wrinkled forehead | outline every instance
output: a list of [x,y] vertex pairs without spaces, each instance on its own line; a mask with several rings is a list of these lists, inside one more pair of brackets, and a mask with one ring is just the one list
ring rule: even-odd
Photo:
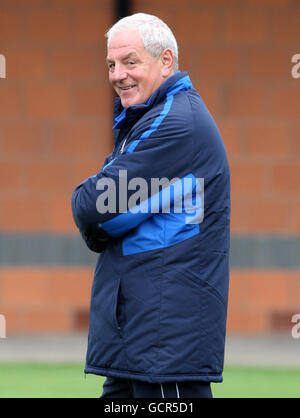
[[137,30],[129,29],[119,29],[111,34],[111,35],[108,42],[108,52],[110,49],[114,49],[122,47],[131,46],[143,47],[143,43],[141,38],[140,35]]
[[107,53],[107,59],[110,60],[118,58],[122,56],[127,55],[131,53],[138,55],[142,54],[146,52],[141,38],[139,34],[136,30],[121,30],[123,31],[118,31],[112,34],[108,44]]

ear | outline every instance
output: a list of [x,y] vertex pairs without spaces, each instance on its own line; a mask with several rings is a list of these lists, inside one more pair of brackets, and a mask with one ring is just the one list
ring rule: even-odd
[[162,73],[163,76],[166,77],[170,76],[173,72],[174,73],[173,67],[174,63],[174,54],[172,50],[168,48],[163,51],[161,55]]

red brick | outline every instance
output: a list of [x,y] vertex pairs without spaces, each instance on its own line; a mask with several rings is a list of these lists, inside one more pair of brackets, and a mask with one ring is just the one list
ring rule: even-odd
[[246,199],[240,198],[235,198],[235,194],[233,192],[233,196],[231,200],[231,221],[230,225],[231,229],[231,233],[243,233],[248,232],[247,224],[248,208],[248,202],[244,200]]
[[7,77],[12,80],[35,81],[39,80],[46,79],[47,71],[47,52],[42,49],[30,48],[22,45],[17,48],[9,48],[6,54],[7,66]]
[[260,80],[264,80],[268,81],[272,80],[287,80],[290,78],[291,70],[291,58],[292,54],[288,51],[282,51],[274,49],[272,50],[264,48],[263,50],[255,51],[250,50],[247,54],[247,63],[248,61],[247,70],[248,74],[251,79]]
[[75,122],[67,124],[58,124],[53,127],[51,134],[51,139],[49,145],[50,151],[54,153],[63,154],[68,154],[68,156],[74,155],[81,158],[85,154],[91,154],[95,152],[95,144],[96,130],[94,126],[90,123],[73,123]]
[[24,314],[23,310],[16,307],[17,308],[11,308],[2,305],[1,308],[1,314],[5,316],[6,324],[6,337],[8,338],[12,335],[24,331]]
[[112,145],[110,135],[106,134],[107,135],[102,134],[96,142],[96,144],[93,149],[93,155],[89,153],[82,153],[81,158],[79,158],[79,154],[73,154],[77,156],[73,160],[71,171],[71,182],[74,187],[78,185],[84,179],[99,172],[102,167],[104,161],[107,156],[112,150]]
[[[149,13],[147,9],[151,8],[156,9],[160,8],[163,9],[166,7],[168,8],[172,7],[175,9],[180,9],[182,4],[183,3],[179,0],[166,0],[162,3],[160,0],[132,0],[132,8],[134,12],[134,13],[141,12],[141,10],[146,10],[145,13]],[[185,3],[186,9],[190,5],[191,1],[192,0],[186,0]]]
[[11,335],[15,333],[56,332],[69,332],[73,330],[74,324],[74,315],[79,309],[89,311],[90,288],[93,277],[93,269],[89,268],[39,268],[33,267],[9,267],[0,269],[0,283],[1,291],[0,295],[1,309],[1,313],[5,315],[7,327],[7,335]]
[[28,333],[36,333],[59,332],[68,332],[72,330],[72,312],[63,308],[57,308],[49,306],[42,309],[29,309],[24,312],[25,332]]
[[293,148],[296,154],[296,155],[300,155],[300,125],[299,125],[295,128],[294,141],[294,146]]
[[65,10],[69,11],[71,7],[72,10],[76,9],[74,10],[79,11],[82,9],[85,11],[90,8],[93,9],[101,8],[103,10],[107,10],[107,8],[110,8],[112,4],[110,0],[101,0],[100,4],[98,0],[83,0],[85,1],[79,0],[52,0],[51,3],[52,8],[57,9]]
[[[293,223],[293,232],[296,233],[300,233],[300,201],[298,198],[298,201],[294,204],[293,209],[294,214]],[[299,294],[300,296],[300,291]]]
[[[131,7],[133,12],[136,13],[140,12],[143,13],[148,13],[154,15],[156,15],[166,23],[170,27],[172,31],[174,31],[175,21],[175,17],[174,19],[175,14],[181,11],[180,7],[181,3],[177,0],[164,0],[164,2],[157,0],[137,0],[133,1]],[[176,37],[176,31],[175,34]]]
[[267,318],[262,312],[245,310],[244,309],[234,310],[236,309],[231,310],[229,305],[227,320],[227,334],[233,333],[244,334],[259,334],[264,333],[267,329]]
[[281,193],[284,195],[287,194],[294,194],[299,196],[300,190],[300,180],[299,182],[300,174],[300,163],[295,163],[292,162],[288,163],[278,163],[273,165],[271,175],[272,173],[272,189],[276,194]]
[[[201,63],[201,56],[199,52],[199,48],[195,45],[193,46],[188,43],[186,43],[184,47],[180,48],[179,55],[179,66],[182,71],[186,71],[188,72],[193,85],[197,88],[202,85],[203,87],[207,86],[207,80],[204,84],[199,71]],[[212,80],[209,80],[211,85]]]
[[24,173],[24,169],[23,165],[13,160],[9,160],[3,161],[3,159],[0,163],[0,192],[14,192],[18,191],[22,188],[23,182]]
[[196,82],[198,81],[193,82],[194,87],[195,87],[213,116],[214,117],[218,114],[219,110],[219,103],[220,103],[219,99],[219,95],[215,83],[208,83],[201,80],[201,82]]
[[203,11],[202,10],[196,13],[192,10],[188,10],[184,9],[177,13],[176,12],[175,21],[173,25],[172,24],[172,29],[175,35],[182,44],[187,43],[193,43],[195,44],[211,42],[216,40],[218,31],[218,22],[217,15],[214,13]]
[[71,180],[72,186],[74,189],[77,185],[88,177],[93,175],[97,173],[101,170],[104,160],[104,158],[101,162],[99,158],[99,162],[98,162],[94,160],[83,162],[76,162],[73,167],[72,170],[72,178]]
[[225,41],[229,44],[242,45],[242,46],[257,45],[263,42],[266,36],[265,20],[265,16],[261,13],[236,12],[229,12],[225,15],[224,22],[225,28],[224,37]]
[[218,120],[218,126],[223,139],[224,144],[228,155],[230,160],[233,157],[243,153],[243,144],[242,140],[243,136],[241,127],[239,122],[235,120],[234,121],[226,119],[224,120]]
[[259,233],[284,233],[288,231],[290,222],[290,204],[285,200],[277,198],[258,198],[248,201],[248,214],[247,218],[248,232],[261,234]]
[[36,12],[29,15],[28,20],[28,34],[29,40],[40,42],[44,42],[47,41],[52,43],[56,41],[64,41],[70,39],[70,17],[68,14],[64,14],[49,12]]
[[199,67],[201,79],[205,80],[208,79],[208,80],[213,79],[215,82],[219,80],[234,80],[238,77],[241,72],[240,59],[237,51],[230,50],[222,48],[215,48],[203,51],[198,54],[199,58]]
[[231,162],[231,176],[232,194],[234,198],[242,196],[246,197],[251,195],[254,196],[261,195],[265,192],[267,173],[266,168],[263,163],[247,162]]
[[27,190],[37,192],[41,192],[45,194],[50,192],[67,191],[70,186],[70,166],[66,162],[52,161],[41,161],[37,162],[31,162],[27,167],[26,184]]
[[13,13],[0,12],[0,42],[4,42],[2,43],[14,41],[21,39],[22,30],[22,26],[21,24],[22,20],[21,16]]
[[[274,88],[271,93],[271,102],[270,109],[272,113],[275,117],[286,118],[290,118],[299,119],[300,113],[299,109],[300,89],[300,83],[297,83],[297,79],[291,86]],[[293,80],[291,76],[290,76],[291,80]]]
[[278,10],[279,6],[280,7],[286,8],[285,7],[290,5],[290,0],[247,0],[247,4],[249,7],[260,8],[266,8],[266,12],[269,13],[270,9],[273,9]]
[[[286,45],[288,45],[290,49],[292,45],[299,46],[300,30],[299,19],[300,21],[300,10],[295,8],[291,9],[281,13],[277,13],[269,16],[270,35],[271,42]],[[298,49],[295,53],[299,52]]]
[[248,294],[247,293],[248,306],[251,306],[253,310],[259,310],[263,309],[265,312],[276,309],[289,309],[289,276],[283,271],[266,271],[266,272],[258,270],[259,271],[253,271],[249,273]]
[[3,125],[1,129],[2,133],[1,138],[1,151],[6,152],[18,154],[19,153],[41,152],[43,149],[43,130],[42,126],[37,123],[28,121],[24,122],[19,120],[18,123],[7,123]]
[[76,16],[75,20],[75,24],[74,39],[85,43],[89,43],[100,42],[106,45],[105,33],[113,23],[113,17],[111,11],[103,8],[103,11],[98,11],[86,13],[82,13]]
[[230,275],[229,298],[227,329],[228,333],[234,332],[245,333],[258,333],[268,331],[270,326],[270,315],[275,312],[284,312],[291,310],[291,306],[299,306],[299,297],[295,299],[295,284],[298,283],[297,273],[277,270],[232,270]]
[[[223,8],[227,9],[230,8],[235,7],[240,5],[240,1],[238,0],[215,0],[212,2],[209,0],[202,0],[199,4],[199,1],[195,0],[189,0],[190,6],[190,8],[198,10],[202,8],[204,6],[209,6],[210,8],[214,8],[218,10],[218,11]],[[185,8],[186,6],[186,2],[182,2],[178,1],[181,3],[181,7]]]
[[[52,56],[50,67],[52,76],[60,80],[64,79],[69,80],[78,79],[88,79],[89,81],[105,77],[106,79],[107,73],[104,53],[100,54],[100,52],[95,50],[81,50],[63,49],[63,50],[54,52]],[[99,65],[100,61],[100,56],[103,57],[103,65]]]
[[72,189],[69,194],[58,195],[57,193],[53,196],[49,196],[47,200],[47,229],[52,232],[62,233],[65,232],[71,232],[78,233],[77,227],[76,227],[72,216],[71,203],[71,197]]
[[[194,66],[196,63],[200,65],[200,54],[196,57],[197,52],[197,48],[186,44],[185,48],[179,50],[179,65],[181,69],[181,71],[188,71],[192,82],[197,79],[200,79],[198,68],[195,69]],[[195,74],[194,76],[192,75]]]
[[18,197],[17,195],[0,199],[0,211],[1,215],[0,220],[0,230],[21,233],[25,231],[30,232],[45,230],[45,226],[47,217],[47,207],[43,198],[35,194],[22,197]]
[[187,10],[191,12],[197,13],[204,10],[207,6],[211,9],[215,9],[219,11],[220,9],[225,8],[235,7],[240,5],[240,0],[214,0],[213,2],[210,0],[201,0],[201,3],[197,0],[185,0],[184,2],[181,0],[165,0],[162,2],[159,0],[132,0],[132,8],[134,12],[145,12],[155,14],[161,18],[161,11],[167,9],[180,13]]
[[[300,286],[299,282],[300,272],[299,270],[295,272],[290,274],[291,287],[292,291],[290,297],[291,302],[291,306],[295,313],[300,313]],[[300,204],[298,207],[300,211]]]
[[247,152],[251,154],[255,154],[259,156],[270,157],[286,155],[290,152],[289,133],[289,126],[283,122],[279,122],[275,121],[269,122],[258,123],[252,122],[254,123],[249,124],[248,129]]
[[63,117],[69,116],[71,112],[71,99],[69,91],[65,86],[56,85],[50,86],[45,86],[43,85],[39,86],[35,85],[34,87],[28,87],[26,90],[25,99],[26,103],[25,106],[26,114],[33,117],[38,118],[43,118],[47,119]]
[[248,280],[248,272],[244,270],[239,270],[235,269],[230,271],[229,294],[228,298],[230,309],[242,309],[245,305],[245,301],[247,293]]
[[261,88],[256,86],[246,85],[241,86],[234,86],[226,89],[225,93],[223,105],[223,114],[230,116],[250,117],[259,116],[265,116],[265,91]]
[[74,103],[75,113],[81,116],[100,116],[111,117],[112,111],[113,102],[113,98],[112,91],[110,87],[107,82],[107,87],[83,87],[77,89],[75,98]]
[[112,127],[113,123],[112,117],[108,118],[104,117],[97,120],[98,126],[98,131],[96,139],[96,146],[97,150],[95,156],[97,160],[102,162],[107,155],[112,152],[113,146],[113,131]]
[[48,294],[51,301],[55,301],[55,306],[68,307],[89,307],[90,299],[91,283],[93,279],[93,271],[85,268],[70,269],[64,268],[58,268],[52,270],[50,285]]
[[0,118],[13,117],[21,113],[21,98],[20,91],[17,87],[9,85],[5,85],[6,81],[5,79],[0,79],[0,98],[1,96],[0,105]]
[[25,0],[27,1],[21,0],[13,0],[13,2],[10,0],[1,0],[1,7],[6,10],[10,9],[13,10],[20,10],[25,11],[42,8],[47,2],[47,0]]
[[6,305],[10,307],[18,307],[19,309],[27,307],[43,307],[48,300],[48,291],[49,273],[45,270],[20,267],[21,268],[7,269],[3,268],[1,271],[1,286],[2,300],[5,301]]
[[[291,332],[292,327],[291,320],[294,314],[295,314],[295,310],[289,310],[276,310],[272,312],[270,312],[269,317],[269,328],[271,332]],[[298,312],[298,308],[297,307],[296,312]]]

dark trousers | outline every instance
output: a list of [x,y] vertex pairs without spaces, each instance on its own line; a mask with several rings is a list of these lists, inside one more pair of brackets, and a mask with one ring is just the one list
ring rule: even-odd
[[210,383],[193,381],[179,382],[155,383],[152,384],[135,380],[119,379],[120,378],[107,377],[103,387],[103,392],[101,398],[212,398],[212,394],[210,386]]

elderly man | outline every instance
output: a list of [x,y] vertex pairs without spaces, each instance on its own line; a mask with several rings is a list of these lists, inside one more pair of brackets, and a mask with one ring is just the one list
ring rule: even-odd
[[155,16],[139,13],[120,20],[107,33],[107,62],[110,81],[118,96],[115,103],[114,120],[115,143],[100,172],[86,179],[75,189],[72,199],[73,216],[83,238],[91,250],[101,253],[96,266],[91,298],[89,337],[85,372],[106,376],[102,397],[154,397],[212,397],[210,382],[222,382],[228,291],[229,263],[230,175],[224,145],[214,121],[201,98],[194,88],[187,73],[178,71],[178,50],[175,37],[167,25]]

